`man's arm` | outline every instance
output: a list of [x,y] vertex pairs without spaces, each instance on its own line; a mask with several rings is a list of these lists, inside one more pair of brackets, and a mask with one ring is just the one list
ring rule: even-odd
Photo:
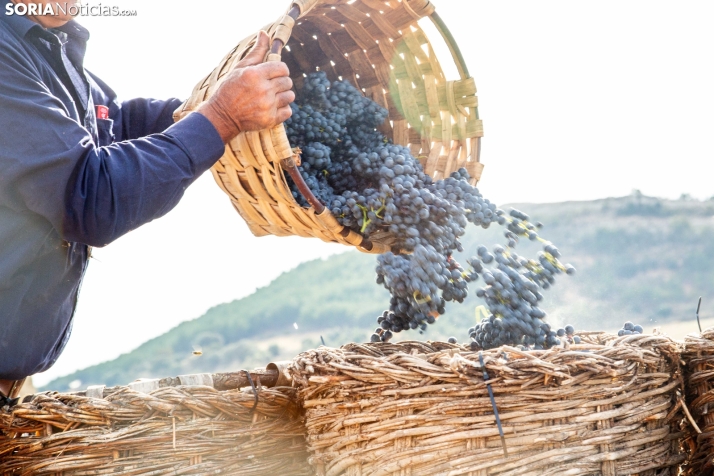
[[221,156],[226,142],[243,130],[265,129],[285,120],[290,116],[289,104],[294,98],[284,63],[260,64],[268,48],[268,35],[262,34],[255,52],[248,55],[229,76],[216,93],[200,110],[160,133],[99,148],[95,147],[88,132],[68,115],[60,101],[53,97],[40,81],[37,71],[9,48],[0,48],[0,203],[19,203],[48,220],[66,240],[102,247],[125,233],[166,213],[175,206],[186,188]]
[[63,106],[44,86],[33,67],[7,48],[0,48],[0,193],[4,203],[22,202],[29,209],[50,221],[64,239],[99,246],[104,245],[125,233],[168,212],[178,202],[186,187],[222,155],[225,145],[206,117],[194,114],[160,134],[101,148],[95,147],[88,132],[68,115]]
[[187,187],[205,171],[209,169],[224,152],[224,144],[211,123],[200,114],[192,114],[183,121],[170,127],[166,131],[139,139],[117,143],[106,147],[83,150],[83,154],[69,179],[66,194],[66,213],[63,221],[62,234],[65,239],[95,246],[103,246],[129,231],[167,213],[177,204]]
[[138,98],[121,102],[120,117],[118,118],[121,125],[122,133],[120,140],[130,140],[152,134],[162,132],[173,124],[173,113],[183,102],[178,99],[161,100]]

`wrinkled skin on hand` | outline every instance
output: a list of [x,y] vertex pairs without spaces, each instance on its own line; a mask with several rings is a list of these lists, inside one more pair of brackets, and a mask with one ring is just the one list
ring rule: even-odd
[[223,141],[227,142],[242,131],[253,131],[271,128],[287,120],[292,115],[290,105],[295,98],[287,64],[280,62],[263,63],[270,47],[270,41],[267,34],[261,31],[253,48],[236,66],[228,75],[208,101],[201,105],[198,109],[216,128]]

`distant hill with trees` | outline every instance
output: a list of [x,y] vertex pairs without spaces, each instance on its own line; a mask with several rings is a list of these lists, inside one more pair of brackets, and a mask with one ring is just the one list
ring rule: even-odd
[[[703,295],[705,306],[714,302],[714,201],[696,201],[684,196],[679,200],[662,200],[634,192],[631,196],[582,202],[512,205],[546,225],[540,234],[560,248],[564,261],[572,264],[579,270],[575,276],[561,276],[555,286],[546,292],[543,307],[548,313],[548,320],[555,325],[571,324],[582,330],[618,329],[626,319],[650,329],[660,324],[687,319],[690,327],[697,298]],[[291,359],[299,352],[320,345],[323,339],[328,346],[338,346],[351,341],[367,341],[376,326],[376,317],[388,306],[389,294],[374,282],[375,257],[351,251],[328,258],[305,263],[279,277],[269,285],[242,299],[216,306],[198,318],[185,322],[117,359],[87,368],[50,382],[44,389],[67,390],[71,381],[79,381],[82,388],[92,384],[125,384],[139,377],[163,377],[190,373],[224,371],[263,366],[273,360]],[[445,339],[452,335],[461,341],[468,341],[466,331],[475,321],[475,309],[481,302],[471,293],[471,297],[461,305],[451,303],[444,315],[421,336],[416,330],[398,334],[396,340],[416,339],[429,340]],[[478,245],[505,244],[502,227],[495,226],[487,230],[471,227],[462,241],[467,253],[473,254]],[[528,241],[518,244],[517,253],[533,257],[539,248]]]

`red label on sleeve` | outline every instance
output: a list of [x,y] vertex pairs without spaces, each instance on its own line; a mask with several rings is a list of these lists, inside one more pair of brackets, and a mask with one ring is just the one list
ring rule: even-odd
[[101,105],[97,105],[96,108],[96,115],[97,119],[108,119],[109,117],[109,111],[108,107]]

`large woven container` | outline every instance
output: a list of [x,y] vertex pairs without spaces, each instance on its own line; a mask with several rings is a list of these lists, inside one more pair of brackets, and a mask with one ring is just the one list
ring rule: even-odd
[[15,407],[0,409],[0,475],[204,475],[223,474],[253,476],[275,474],[296,476],[313,474],[307,463],[303,426],[293,389],[286,387],[267,388],[257,387],[257,400],[252,389],[216,390],[206,375],[199,380],[208,385],[159,386],[158,381],[105,389],[99,388],[77,394],[46,393],[33,396]]
[[[268,61],[282,60],[289,66],[294,83],[299,89],[305,74],[318,69],[325,72],[331,80],[344,79],[361,89],[365,95],[388,109],[389,119],[381,130],[396,143],[410,146],[412,153],[422,161],[426,172],[438,179],[462,167],[469,170],[474,185],[481,176],[482,166],[479,161],[482,124],[478,117],[476,88],[455,42],[429,0],[296,0],[290,6],[288,13],[264,28],[274,41]],[[225,154],[211,171],[255,236],[273,235],[282,236],[293,235],[317,237],[325,241],[357,246],[361,251],[379,253],[389,250],[389,237],[372,236],[369,241],[339,225],[328,209],[321,207],[301,208],[294,200],[286,182],[283,167],[293,155],[283,125],[271,130],[242,133],[227,145]],[[255,34],[243,40],[226,56],[215,70],[197,85],[191,96],[175,113],[176,120],[183,117],[211,96],[224,77],[251,48],[256,38]],[[416,21],[429,16],[443,36],[453,57],[441,59],[455,62],[461,78],[455,81],[447,81],[431,44]]]
[[[676,343],[663,336],[631,336],[619,339],[601,333],[567,349],[523,352],[507,347],[482,353],[466,351],[463,347],[443,343],[353,344],[337,349],[322,348],[301,354],[289,369],[300,388],[300,397],[306,410],[307,440],[317,475],[460,475],[483,476],[604,475],[675,475],[684,456],[679,447],[678,424],[681,420],[676,392],[682,387]],[[480,358],[482,357],[495,400],[490,399]],[[502,442],[494,413],[494,402],[505,438]]]
[[695,449],[694,454],[685,468],[684,474],[691,476],[710,476],[714,474],[714,328],[710,328],[697,335],[690,335],[685,338],[685,344],[682,356],[686,365],[685,369],[687,400],[688,407],[698,427],[693,444]]

